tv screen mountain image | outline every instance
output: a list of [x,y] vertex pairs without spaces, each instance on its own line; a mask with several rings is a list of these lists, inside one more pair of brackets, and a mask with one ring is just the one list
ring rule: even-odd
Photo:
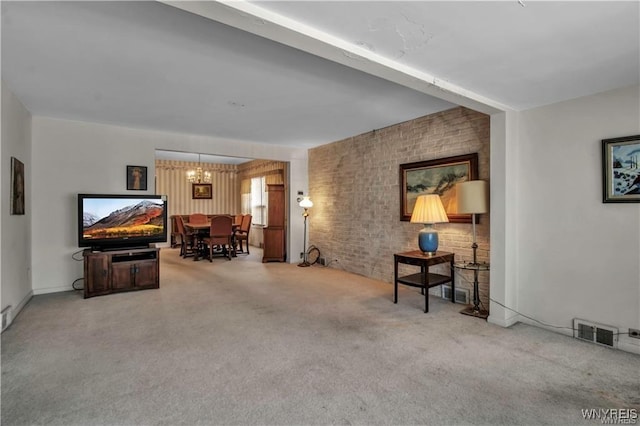
[[158,235],[163,233],[164,225],[163,204],[159,199],[156,203],[155,200],[115,199],[86,199],[83,214],[83,238],[88,239],[102,239],[131,238]]

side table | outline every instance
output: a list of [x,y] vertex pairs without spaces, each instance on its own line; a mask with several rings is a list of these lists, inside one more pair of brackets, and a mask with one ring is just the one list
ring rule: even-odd
[[488,263],[484,262],[458,262],[453,265],[454,268],[460,270],[472,270],[474,275],[473,290],[473,307],[469,307],[462,310],[460,313],[485,319],[489,316],[489,312],[480,308],[479,290],[478,275],[480,271],[489,271],[490,268]]
[[[454,254],[452,253],[438,251],[433,255],[426,254],[419,250],[407,252],[394,254],[394,303],[397,303],[398,295],[398,283],[414,287],[421,288],[425,298],[425,308],[424,312],[428,313],[429,307],[428,298],[429,288],[451,282],[451,302],[455,304],[455,289],[454,260]],[[420,273],[413,274],[401,277],[398,276],[398,263],[420,266]],[[432,273],[429,273],[429,267],[438,264],[450,262],[450,276]]]

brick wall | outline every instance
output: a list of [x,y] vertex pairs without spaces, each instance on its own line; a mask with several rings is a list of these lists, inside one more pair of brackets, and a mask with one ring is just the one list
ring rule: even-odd
[[[477,152],[479,163],[479,179],[489,180],[489,151],[490,121],[489,116],[461,107],[434,114],[315,148],[309,151],[309,193],[314,203],[309,216],[309,243],[319,247],[322,256],[329,260],[338,259],[329,266],[391,283],[393,279],[393,253],[417,249],[417,234],[423,225],[400,221],[399,164],[429,160]],[[439,250],[454,252],[457,260],[472,260],[472,224],[437,224],[440,242]],[[477,228],[478,260],[489,262],[489,214],[482,214]],[[488,310],[488,273],[480,273],[480,294],[484,307]],[[457,286],[469,288],[472,297],[472,272],[457,273]],[[440,265],[434,270],[445,273],[444,265]]]

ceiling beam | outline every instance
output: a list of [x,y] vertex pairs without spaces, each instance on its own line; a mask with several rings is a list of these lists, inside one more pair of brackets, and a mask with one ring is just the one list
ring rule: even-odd
[[432,96],[488,114],[510,110],[512,108],[424,72],[385,57],[302,23],[275,13],[243,0],[225,1],[161,1],[160,2],[180,9],[245,31],[375,76]]

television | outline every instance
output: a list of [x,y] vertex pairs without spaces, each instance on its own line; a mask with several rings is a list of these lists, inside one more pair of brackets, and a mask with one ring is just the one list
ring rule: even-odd
[[167,238],[167,199],[165,195],[118,195],[96,194],[78,194],[78,247],[90,247],[94,250],[105,250],[122,248],[147,247],[152,243],[165,242]]

